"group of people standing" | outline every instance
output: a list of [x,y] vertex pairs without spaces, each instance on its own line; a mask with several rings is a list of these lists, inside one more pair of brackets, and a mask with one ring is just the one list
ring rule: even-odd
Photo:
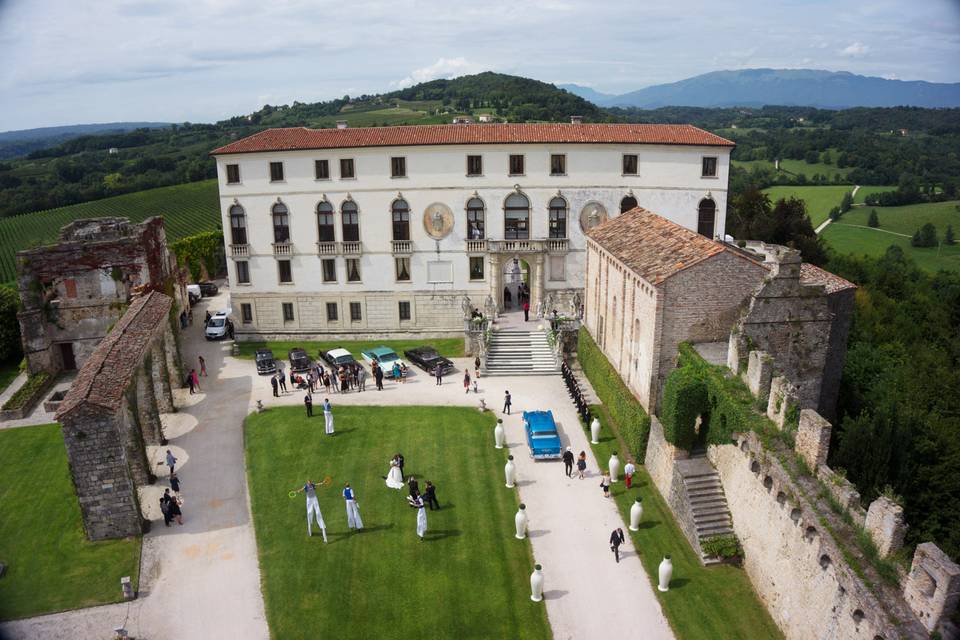
[[578,413],[585,424],[589,424],[592,416],[584,393],[569,366],[564,362],[561,366],[561,372],[568,390],[568,394],[573,400],[577,408]]
[[388,473],[384,478],[387,487],[399,490],[406,486],[408,490],[407,502],[410,507],[417,510],[416,527],[417,534],[422,542],[427,529],[427,523],[426,508],[439,510],[440,506],[436,494],[436,486],[430,481],[426,481],[423,493],[421,494],[419,484],[414,475],[410,475],[405,486],[404,481],[404,464],[405,460],[402,454],[398,453],[391,459]]
[[[164,490],[164,493],[159,500],[161,511],[163,515],[165,526],[170,526],[172,522],[176,521],[179,525],[183,526],[182,512],[181,507],[183,503],[180,493],[181,488],[179,479],[175,472],[175,468],[177,459],[172,452],[168,449],[165,456],[165,462],[170,471],[169,480],[170,484],[170,488]],[[174,493],[170,494],[172,488]]]

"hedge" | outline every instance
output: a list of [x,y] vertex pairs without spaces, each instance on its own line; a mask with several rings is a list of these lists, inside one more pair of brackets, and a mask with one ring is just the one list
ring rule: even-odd
[[639,402],[625,385],[620,376],[594,342],[585,327],[581,327],[578,337],[578,359],[585,374],[601,401],[620,428],[620,435],[626,443],[630,454],[640,463],[644,460],[650,424],[649,416]]
[[17,410],[23,408],[43,386],[47,384],[50,379],[50,375],[45,372],[40,372],[29,376],[25,383],[4,403],[2,410]]
[[695,444],[697,437],[695,430],[696,420],[699,415],[709,416],[710,408],[706,381],[697,367],[687,366],[673,370],[665,382],[660,418],[663,426],[664,436],[667,441],[683,450],[689,451]]

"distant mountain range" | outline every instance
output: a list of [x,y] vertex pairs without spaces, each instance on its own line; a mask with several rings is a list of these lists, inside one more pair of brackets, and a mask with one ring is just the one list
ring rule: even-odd
[[655,85],[620,95],[605,94],[588,87],[565,83],[557,86],[603,107],[637,107],[649,109],[670,106],[715,107],[758,107],[767,105],[800,106],[834,109],[869,107],[915,106],[928,108],[947,107],[960,107],[960,83],[947,84],[922,81],[905,81],[863,76],[850,73],[807,69],[745,69],[707,73],[673,83]]
[[0,159],[7,159],[26,155],[33,151],[51,147],[71,139],[86,135],[91,135],[109,133],[119,133],[142,128],[152,129],[169,127],[170,123],[148,122],[115,122],[109,123],[69,125],[0,132]]

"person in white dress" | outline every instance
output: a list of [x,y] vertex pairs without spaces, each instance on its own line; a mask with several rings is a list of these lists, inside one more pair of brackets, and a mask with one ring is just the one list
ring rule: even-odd
[[324,523],[316,494],[316,489],[317,483],[307,480],[304,486],[299,489],[297,493],[306,493],[306,499],[308,536],[312,536],[312,516],[315,516],[316,521],[322,533],[323,541],[327,543],[327,537]]
[[416,530],[417,534],[422,542],[427,529],[427,518],[425,506],[422,498],[419,494],[408,498],[408,502],[411,507],[417,509]]
[[397,459],[396,457],[390,461],[390,468],[388,474],[385,478],[386,485],[390,488],[399,490],[406,486],[404,482],[401,470]]
[[346,511],[348,524],[348,528],[358,530],[363,529],[363,524],[360,515],[358,505],[355,498],[355,495],[349,483],[347,483],[342,493],[345,500]]

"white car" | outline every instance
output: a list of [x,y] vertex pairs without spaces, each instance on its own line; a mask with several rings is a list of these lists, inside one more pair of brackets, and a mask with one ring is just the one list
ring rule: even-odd
[[232,336],[233,330],[233,326],[227,312],[221,311],[213,315],[206,326],[204,334],[207,340],[214,340],[221,339]]

